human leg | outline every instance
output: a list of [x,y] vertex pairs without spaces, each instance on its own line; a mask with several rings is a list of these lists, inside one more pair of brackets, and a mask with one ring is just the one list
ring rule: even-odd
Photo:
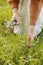
[[19,0],[8,0],[9,3],[11,7],[13,12],[13,17],[12,15],[11,21],[15,19],[18,21],[16,22],[20,22],[19,15],[18,17],[18,12]]
[[30,24],[29,28],[29,32],[28,39],[30,44],[33,39],[34,37],[34,30],[36,22],[40,12],[42,5],[41,0],[31,0],[30,9]]

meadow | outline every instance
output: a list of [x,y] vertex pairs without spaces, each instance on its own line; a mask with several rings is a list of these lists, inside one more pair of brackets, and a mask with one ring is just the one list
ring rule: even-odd
[[19,36],[16,34],[15,36],[14,32],[13,34],[11,29],[6,29],[4,25],[4,23],[8,21],[8,19],[9,21],[12,15],[12,11],[9,5],[6,1],[7,0],[0,0],[0,65],[43,65],[43,30],[42,28],[42,32],[36,37],[32,43],[32,45],[30,49],[26,49],[26,45],[28,42],[26,38],[26,35],[23,35]]

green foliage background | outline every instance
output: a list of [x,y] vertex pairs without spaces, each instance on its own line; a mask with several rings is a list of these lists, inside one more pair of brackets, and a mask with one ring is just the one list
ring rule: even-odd
[[33,42],[33,44],[30,49],[26,50],[26,45],[28,42],[25,35],[24,37],[23,35],[21,36],[16,35],[11,32],[11,30],[6,30],[5,25],[4,27],[4,22],[7,22],[4,20],[8,20],[6,21],[10,20],[10,19],[12,15],[12,11],[9,5],[6,1],[7,0],[0,0],[0,65],[43,65],[43,29],[39,36],[37,36]]

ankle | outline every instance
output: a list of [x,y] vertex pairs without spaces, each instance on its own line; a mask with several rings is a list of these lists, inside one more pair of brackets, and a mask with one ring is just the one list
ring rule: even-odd
[[18,13],[18,9],[17,8],[13,8],[13,16],[16,17],[17,17]]
[[13,13],[17,13],[18,11],[18,9],[16,8],[14,8],[12,9]]

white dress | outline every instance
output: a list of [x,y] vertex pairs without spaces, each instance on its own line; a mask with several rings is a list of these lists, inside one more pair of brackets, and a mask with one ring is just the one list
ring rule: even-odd
[[41,31],[43,27],[43,8],[42,6],[41,11],[39,15],[39,17],[36,24],[34,32],[34,36],[37,36]]
[[[18,12],[19,15],[22,23],[22,27],[21,25],[20,30],[19,32],[20,34],[24,34],[25,35],[29,33],[29,28],[30,16],[30,0],[24,0],[22,7],[20,5]],[[40,33],[42,28],[43,28],[43,7],[42,7],[39,17],[36,24],[34,32],[34,36],[36,36]]]
[[26,35],[29,31],[29,25],[30,13],[30,0],[24,0],[23,3],[23,5],[19,7],[18,13],[19,13],[22,24],[21,28],[21,32],[20,30],[21,34],[22,34]]

